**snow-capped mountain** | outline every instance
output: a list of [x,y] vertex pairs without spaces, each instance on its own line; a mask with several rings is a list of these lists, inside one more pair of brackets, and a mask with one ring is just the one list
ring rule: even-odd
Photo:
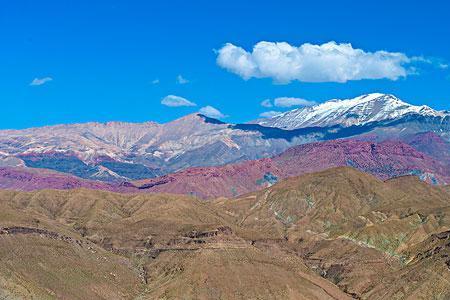
[[398,119],[408,115],[417,115],[429,117],[444,117],[450,115],[449,112],[437,111],[427,106],[414,106],[403,101],[392,95],[376,93],[372,93],[351,99],[334,99],[314,106],[295,109],[273,117],[268,119],[258,120],[257,123],[264,126],[281,128],[286,129],[294,129],[318,126],[319,127],[327,127],[337,125],[345,127],[356,125],[363,125],[374,122]]
[[391,95],[370,94],[347,100],[332,100],[316,106],[294,110],[279,116],[253,124],[230,124],[195,113],[164,124],[150,122],[138,123],[113,122],[60,125],[20,130],[0,130],[0,166],[9,167],[13,166],[51,169],[89,179],[112,181],[134,180],[153,177],[192,167],[215,166],[246,160],[268,157],[278,154],[293,146],[312,142],[348,138],[383,141],[389,139],[399,139],[419,133],[432,132],[445,140],[450,142],[450,113],[437,111],[425,106],[414,106],[406,103]]

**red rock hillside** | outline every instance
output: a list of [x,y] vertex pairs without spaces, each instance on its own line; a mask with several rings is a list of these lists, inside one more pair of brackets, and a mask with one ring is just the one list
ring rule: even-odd
[[202,198],[211,198],[220,196],[231,197],[260,189],[272,184],[280,179],[339,166],[350,166],[384,179],[409,174],[414,174],[429,182],[436,184],[444,184],[449,182],[449,169],[429,156],[402,142],[396,141],[388,141],[377,143],[365,141],[345,140],[336,140],[326,142],[306,144],[294,147],[277,156],[270,158],[216,167],[191,168],[180,172],[156,178],[136,182],[140,189],[153,192],[166,192],[184,194],[192,194]]

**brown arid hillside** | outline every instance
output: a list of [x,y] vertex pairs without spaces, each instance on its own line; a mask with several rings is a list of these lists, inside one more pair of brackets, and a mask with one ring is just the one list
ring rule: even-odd
[[127,195],[81,189],[68,191],[45,190],[34,192],[21,192],[3,191],[0,195],[0,252],[0,288],[2,299],[215,299],[347,299],[347,295],[336,286],[309,269],[300,257],[258,249],[239,235],[239,227],[215,206],[187,196],[159,195]]
[[[220,207],[240,225],[245,239],[252,239],[253,244],[263,248],[279,247],[304,259],[308,266],[337,285],[349,294],[357,298],[386,299],[403,299],[410,296],[414,299],[447,299],[450,295],[450,257],[445,256],[449,249],[450,243],[441,242],[441,248],[429,251],[427,240],[435,236],[444,235],[450,225],[450,194],[443,187],[434,187],[419,180],[413,176],[408,176],[382,181],[372,176],[346,167],[342,167],[289,179],[255,194],[250,194],[242,198],[230,200],[216,200],[216,204]],[[418,264],[417,257],[426,252],[427,259],[420,262],[422,268],[428,275],[422,273],[419,280],[400,279],[398,274],[414,274],[414,266]],[[401,281],[408,286],[397,286]]]
[[448,299],[450,276],[450,194],[447,187],[432,186],[410,175],[385,181],[348,167],[341,167],[288,179],[258,192],[231,199],[221,198],[206,202],[193,197],[167,194],[120,194],[103,191],[82,189],[61,191],[45,190],[30,192],[0,191],[0,299],[351,299]]

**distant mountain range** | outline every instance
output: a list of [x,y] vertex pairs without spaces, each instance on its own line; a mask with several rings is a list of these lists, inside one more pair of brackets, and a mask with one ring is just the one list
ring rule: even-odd
[[361,126],[376,122],[402,119],[407,116],[421,116],[427,118],[436,118],[444,121],[450,119],[450,112],[444,111],[437,111],[427,106],[415,106],[402,101],[393,95],[375,93],[360,96],[352,99],[335,99],[313,106],[295,109],[268,119],[259,120],[256,123],[266,126],[292,130],[293,129],[312,127],[328,127],[338,125],[345,127],[356,125]]
[[368,94],[353,99],[339,100],[332,100],[315,106],[297,109],[272,118],[245,124],[230,124],[198,114],[192,114],[165,124],[151,122],[139,123],[110,122],[106,123],[89,123],[51,126],[18,130],[0,130],[0,167],[20,167],[43,168],[74,175],[84,179],[121,182],[153,178],[194,167],[218,166],[243,161],[272,157],[294,146],[315,142],[349,138],[377,142],[388,140],[405,141],[415,147],[411,139],[418,134],[429,133],[440,140],[440,149],[430,149],[426,144],[416,149],[431,156],[440,155],[444,162],[449,159],[450,121],[450,113],[443,111],[437,111],[425,106],[414,106],[406,103],[391,95],[379,94]]
[[[416,175],[423,180],[433,184],[447,184],[450,180],[450,171],[448,166],[402,142],[397,141],[373,142],[349,140],[338,140],[300,145],[289,149],[281,154],[274,157],[214,167],[190,168],[186,170],[156,178],[143,180],[134,183],[142,189],[153,192],[165,192],[194,195],[203,198],[212,198],[222,196],[231,197],[262,189],[275,183],[282,179],[341,166],[349,166],[374,175],[381,179],[386,179],[406,175]],[[430,143],[429,148],[434,146]]]
[[[449,153],[449,144],[433,133],[424,133],[409,137],[411,145],[398,141],[370,142],[349,139],[310,143],[293,147],[280,154],[273,157],[246,161],[222,166],[200,167],[194,167],[163,176],[128,182],[103,182],[84,179],[71,175],[48,170],[38,171],[32,168],[16,168],[6,167],[0,168],[0,188],[4,188],[20,190],[37,190],[45,188],[62,189],[87,188],[129,193],[170,193],[194,195],[203,199],[223,196],[232,197],[259,190],[274,184],[282,179],[307,173],[319,171],[334,167],[349,166],[374,175],[382,180],[407,175],[416,175],[422,180],[435,185],[442,185],[450,183],[450,160],[446,162],[442,153]],[[425,148],[429,154],[416,150]]]

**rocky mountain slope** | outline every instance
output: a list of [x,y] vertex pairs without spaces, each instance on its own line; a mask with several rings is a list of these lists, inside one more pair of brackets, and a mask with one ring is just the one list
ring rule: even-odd
[[401,139],[425,132],[432,132],[441,137],[445,142],[450,142],[450,117],[448,112],[440,112],[424,106],[414,106],[406,103],[391,95],[377,94],[370,94],[347,100],[333,100],[316,106],[297,109],[274,118],[261,121],[257,124],[229,124],[198,114],[192,114],[165,124],[149,122],[140,124],[117,122],[62,125],[16,130],[0,130],[0,166],[24,166],[36,168],[45,168],[67,173],[86,179],[109,181],[128,181],[155,177],[193,167],[216,166],[247,160],[264,158],[279,154],[292,146],[319,141],[347,138],[368,139],[378,141],[394,139]]
[[342,299],[445,298],[449,296],[448,283],[450,276],[448,252],[450,217],[450,195],[444,188],[429,185],[412,176],[402,177],[384,182],[370,175],[345,167],[288,179],[259,192],[234,199],[219,199],[209,202],[202,202],[195,198],[165,194],[145,195],[129,195],[83,189],[66,191],[0,192],[0,248],[5,259],[0,260],[0,295],[5,298],[126,299],[219,299]]
[[417,175],[420,179],[430,183],[442,185],[450,182],[450,171],[449,164],[444,160],[447,146],[437,135],[430,141],[430,134],[409,137],[412,144],[418,148],[426,148],[433,157],[417,150],[411,146],[399,141],[376,142],[355,140],[339,140],[306,144],[291,148],[279,155],[269,158],[248,161],[216,167],[201,167],[191,168],[178,172],[154,178],[129,182],[114,182],[110,183],[83,179],[63,173],[40,169],[28,168],[16,168],[6,167],[0,168],[0,188],[29,191],[46,188],[59,189],[72,189],[81,187],[129,193],[144,193],[167,192],[192,195],[202,198],[210,198],[222,196],[233,197],[246,193],[262,189],[273,184],[282,179],[307,173],[314,172],[337,166],[351,166],[365,172],[370,173],[382,179],[386,179],[408,174]]
[[448,166],[402,142],[396,141],[375,142],[346,140],[338,140],[316,143],[305,144],[291,148],[279,155],[269,158],[216,167],[193,168],[156,178],[143,180],[134,183],[143,190],[154,192],[166,192],[195,195],[202,198],[209,198],[222,196],[231,197],[262,189],[273,184],[282,179],[307,173],[321,171],[332,167],[345,166],[350,166],[374,175],[381,179],[386,179],[408,174],[415,175],[423,180],[433,184],[445,184],[450,182],[450,170]]
[[[281,244],[284,250],[302,257],[310,267],[354,297],[365,299],[446,298],[450,296],[448,281],[450,277],[450,261],[447,255],[449,248],[448,222],[450,194],[441,187],[433,187],[412,176],[398,178],[384,182],[364,173],[346,167],[333,169],[289,179],[273,186],[258,193],[234,200],[218,200],[216,204],[221,207],[241,225],[254,240],[254,245]],[[258,236],[256,232],[265,232]]]
[[121,192],[136,192],[136,188],[131,185],[124,184],[117,184],[83,179],[75,176],[53,171],[51,170],[41,169],[10,167],[0,167],[0,189],[6,189],[26,191],[30,191],[44,189],[58,189],[63,190],[70,189],[85,188]]
[[450,142],[444,139],[440,136],[433,132],[424,132],[406,136],[403,139],[404,141],[416,149],[428,155],[437,159],[450,168]]
[[76,190],[72,191],[42,191],[30,193],[0,192],[1,215],[0,228],[0,241],[2,256],[9,259],[0,261],[0,289],[6,297],[18,298],[111,299],[231,299],[266,298],[277,299],[350,299],[334,285],[308,269],[301,259],[290,255],[281,255],[255,247],[239,236],[237,226],[231,222],[227,216],[213,206],[185,196],[155,195],[128,196],[96,191]]
[[266,132],[260,131],[261,126],[237,126],[225,123],[197,114],[193,114],[165,124],[147,123],[137,124],[117,122],[62,125],[20,130],[0,130],[0,166],[25,166],[37,168],[46,168],[68,173],[87,179],[110,180],[138,179],[153,177],[188,167],[217,165],[249,159],[254,159],[273,155],[279,153],[292,145],[308,141],[310,137],[309,133],[299,133],[297,138],[292,133],[289,137],[277,136],[284,131]]

